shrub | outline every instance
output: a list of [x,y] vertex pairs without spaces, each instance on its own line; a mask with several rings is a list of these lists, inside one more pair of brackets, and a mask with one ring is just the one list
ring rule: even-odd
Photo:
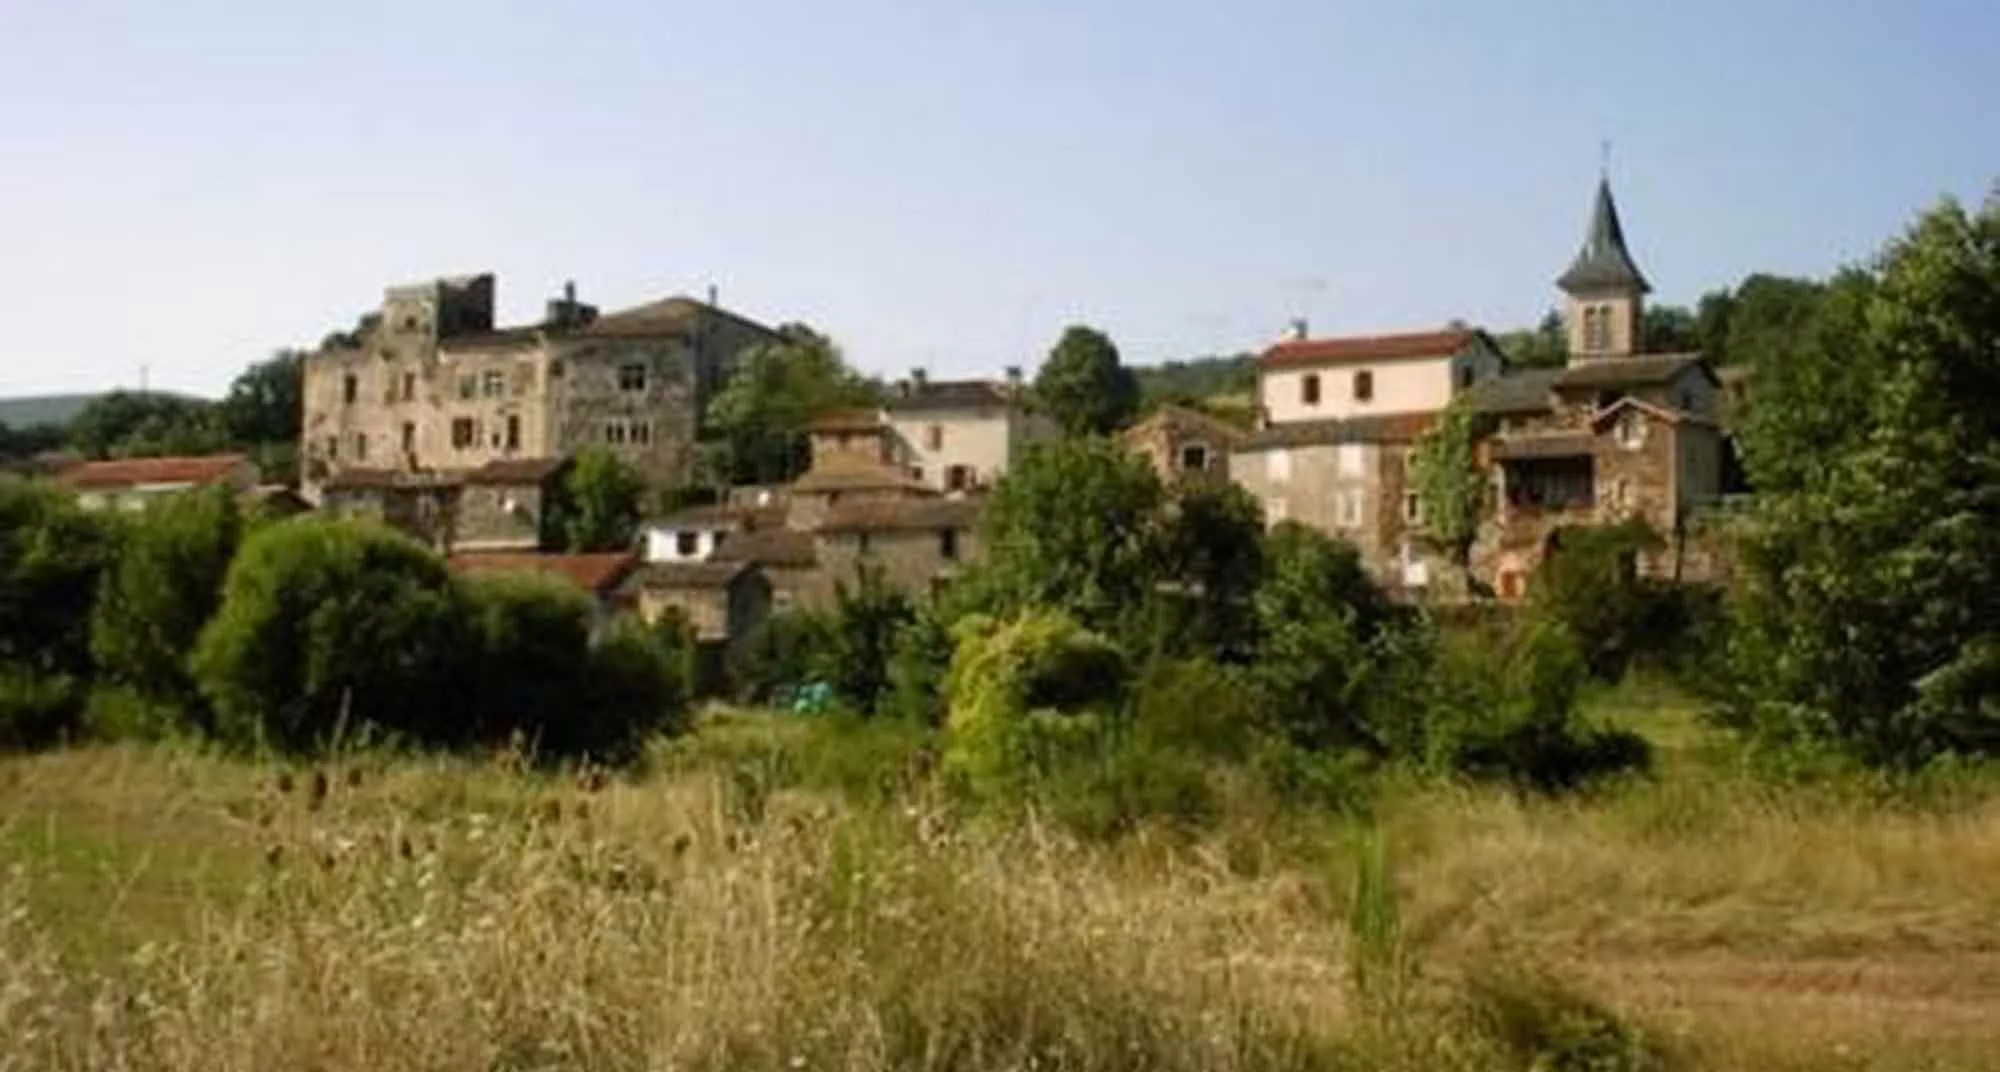
[[728,656],[729,674],[739,699],[751,703],[772,702],[784,690],[806,682],[816,670],[820,653],[827,644],[828,624],[822,617],[805,611],[788,611],[771,614]]
[[186,703],[161,700],[148,696],[130,687],[102,684],[90,690],[82,711],[80,730],[82,734],[99,741],[139,740],[156,741],[170,738],[191,728]]
[[200,636],[192,662],[194,678],[213,709],[218,735],[235,744],[263,741],[282,751],[307,751],[326,746],[341,727],[380,729],[424,741],[456,737],[457,691],[452,687],[464,644],[457,601],[442,561],[416,542],[377,525],[303,517],[263,529],[246,540],[227,574],[220,609]]
[[19,664],[0,663],[0,749],[13,750],[40,749],[61,743],[77,733],[82,703],[82,690],[76,679],[66,675],[41,673]]
[[915,616],[908,597],[889,585],[880,569],[864,562],[858,567],[853,583],[836,582],[835,604],[825,623],[824,641],[811,661],[817,679],[829,684],[838,700],[850,709],[865,714],[874,713],[890,690],[889,667],[900,634]]
[[945,716],[943,685],[954,652],[955,642],[951,628],[945,623],[942,609],[933,604],[922,608],[898,635],[888,668],[889,691],[886,711],[896,717],[927,726],[942,725]]
[[0,478],[0,661],[37,673],[83,679],[90,675],[90,616],[103,575],[115,560],[120,529],[114,519],[80,510],[64,493],[50,487]]
[[1385,594],[1367,576],[1355,548],[1289,521],[1272,530],[1267,551],[1267,573],[1254,598],[1262,643],[1253,676],[1259,704],[1276,727],[1298,745],[1311,748],[1359,748],[1380,754],[1384,747],[1375,728],[1369,725],[1368,707],[1376,670],[1382,665],[1378,655],[1395,614]]
[[1661,538],[1642,522],[1634,520],[1611,526],[1576,526],[1560,531],[1556,548],[1538,572],[1530,598],[1530,613],[1561,625],[1582,644],[1580,652],[1588,673],[1607,680],[1619,677],[1639,654],[1672,644],[1672,598],[1667,587],[1641,578],[1637,571],[1638,557],[1661,548]]
[[590,650],[583,669],[584,685],[581,696],[558,716],[549,718],[541,725],[543,749],[564,756],[587,756],[615,763],[633,759],[649,735],[678,731],[686,709],[687,689],[678,652],[662,644],[659,636],[634,619],[620,619]]
[[477,574],[457,579],[470,651],[464,682],[473,701],[466,706],[473,715],[454,728],[464,735],[460,740],[504,741],[516,730],[537,744],[538,750],[551,750],[553,742],[546,740],[551,724],[569,722],[583,690],[589,647],[587,598],[571,585],[552,577],[508,574]]
[[945,685],[949,709],[944,767],[953,780],[981,801],[1019,800],[1040,780],[1065,762],[1091,758],[1104,746],[1108,720],[1116,718],[1126,674],[1122,653],[1107,641],[1058,613],[1030,614],[1003,626],[979,616],[960,623],[958,645]]
[[223,582],[244,524],[232,494],[220,488],[174,497],[151,505],[125,538],[118,560],[105,576],[91,621],[91,650],[102,678],[131,692],[140,705],[151,709],[147,719],[160,714],[205,724],[199,697],[187,666],[188,655],[219,602]]

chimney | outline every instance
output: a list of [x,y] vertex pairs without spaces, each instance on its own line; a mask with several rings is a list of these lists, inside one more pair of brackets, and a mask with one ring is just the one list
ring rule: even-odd
[[920,393],[925,389],[928,383],[927,371],[923,368],[919,367],[911,369],[910,376],[910,382],[914,391]]
[[1010,365],[1005,368],[1005,381],[1010,392],[1018,392],[1023,385],[1023,368],[1018,365]]
[[567,280],[564,285],[563,296],[563,300],[567,306],[574,306],[576,302],[576,287],[573,280]]
[[1309,335],[1308,321],[1304,318],[1296,318],[1291,321],[1290,338],[1295,341],[1302,341],[1307,339]]

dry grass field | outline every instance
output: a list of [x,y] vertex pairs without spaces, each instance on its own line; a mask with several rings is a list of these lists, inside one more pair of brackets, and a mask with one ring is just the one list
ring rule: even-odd
[[[1141,834],[1110,845],[1080,843],[1033,822],[963,821],[919,787],[869,805],[805,784],[775,784],[709,753],[598,787],[493,763],[355,756],[314,769],[260,765],[177,749],[99,748],[0,762],[0,1069],[373,1070],[460,1069],[1170,1069],[1980,1069],[2000,1064],[2000,798],[1974,776],[1919,803],[1884,800],[1854,787],[1780,788],[1743,776],[1670,695],[1627,690],[1601,703],[1663,744],[1659,774],[1568,802],[1521,799],[1501,791],[1397,784],[1383,789],[1368,819],[1233,813],[1201,835]],[[810,726],[753,723],[726,732],[762,734],[774,750]]]

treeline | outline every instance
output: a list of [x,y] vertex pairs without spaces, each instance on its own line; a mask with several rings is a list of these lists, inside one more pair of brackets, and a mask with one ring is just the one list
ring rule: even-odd
[[55,489],[14,480],[0,485],[0,746],[28,749],[83,738],[195,736],[238,748],[306,754],[357,741],[445,748],[523,746],[544,757],[627,758],[651,735],[673,728],[685,708],[694,664],[692,638],[678,621],[651,630],[626,620],[593,637],[586,597],[556,580],[510,576],[452,576],[436,554],[400,534],[372,524],[304,516],[283,521],[245,511],[220,489],[166,499],[137,514],[87,513]]

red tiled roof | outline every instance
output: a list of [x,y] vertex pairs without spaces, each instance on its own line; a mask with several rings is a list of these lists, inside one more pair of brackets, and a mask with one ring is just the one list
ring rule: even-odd
[[1358,362],[1444,356],[1459,353],[1479,336],[1472,328],[1447,330],[1321,339],[1291,340],[1282,342],[1268,349],[1259,360],[1260,367],[1278,367],[1344,364]]
[[448,566],[455,571],[465,573],[488,572],[533,573],[560,577],[592,593],[602,595],[622,581],[638,564],[638,557],[632,552],[615,552],[580,554],[552,554],[529,552],[476,552],[449,555]]
[[59,474],[60,482],[74,488],[104,488],[182,484],[205,485],[221,480],[248,459],[242,454],[207,455],[209,456],[138,458],[80,462],[65,469]]

